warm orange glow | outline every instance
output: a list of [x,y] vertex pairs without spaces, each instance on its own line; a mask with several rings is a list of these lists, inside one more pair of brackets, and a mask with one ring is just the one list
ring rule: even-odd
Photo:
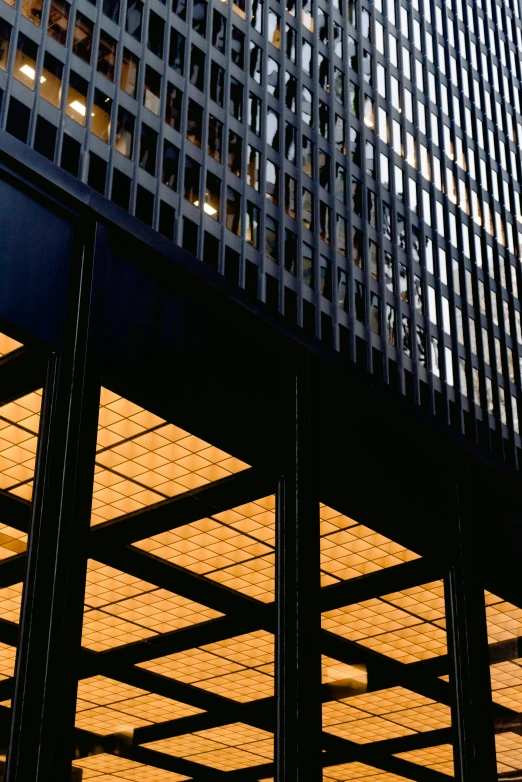
[[88,565],[82,645],[95,651],[100,651],[141,640],[162,633],[168,632],[221,616],[219,612],[134,577],[129,574],[90,559]]
[[97,524],[162,501],[187,491],[231,475],[245,469],[249,465],[110,391],[102,387],[101,393],[95,476],[92,507],[92,524]]
[[443,584],[441,580],[431,583],[372,599],[324,613],[322,619],[323,628],[354,641],[375,651],[406,663],[446,654],[446,641]]
[[158,674],[189,684],[193,684],[204,689],[242,703],[274,695],[273,669],[274,653],[274,635],[264,631],[257,631],[198,648],[169,655],[142,663],[137,665]]
[[6,490],[27,500],[31,500],[34,474],[42,395],[42,391],[38,390],[0,407],[0,489]]
[[177,757],[182,757],[212,768],[225,771],[254,767],[272,761],[273,757],[273,735],[266,731],[241,723],[235,723],[219,727],[148,743],[142,746]]
[[105,753],[101,753],[73,761],[73,767],[82,769],[82,780],[88,780],[92,779],[101,782],[116,782],[116,780],[126,782],[182,782],[191,778],[189,777],[171,772],[123,758]]
[[230,588],[265,602],[270,602],[274,599],[275,577],[275,497],[271,495],[231,509],[138,542],[134,545],[154,555],[225,585]]

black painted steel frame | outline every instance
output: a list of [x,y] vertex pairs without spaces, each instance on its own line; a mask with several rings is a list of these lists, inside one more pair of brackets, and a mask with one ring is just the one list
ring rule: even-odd
[[[0,563],[0,587],[25,580],[20,628],[0,620],[0,641],[19,646],[15,679],[0,683],[1,699],[13,698],[6,782],[69,780],[73,747],[85,755],[93,744],[201,780],[254,780],[274,776],[277,782],[319,782],[322,766],[356,759],[409,778],[436,782],[445,776],[392,756],[399,752],[453,741],[458,781],[496,780],[492,717],[502,712],[491,704],[482,588],[485,584],[517,603],[516,560],[522,546],[519,529],[521,478],[418,409],[374,385],[373,380],[265,310],[194,259],[6,135],[0,133],[0,315],[2,328],[29,346],[0,361],[0,403],[45,386],[33,504],[0,491],[1,521],[30,532],[28,552]],[[100,382],[255,465],[245,472],[88,530]],[[131,547],[132,542],[254,499],[277,490],[277,536],[276,603],[266,605]],[[87,555],[222,612],[224,617],[102,653],[79,648]],[[332,697],[332,686],[321,686],[320,653],[348,663],[365,662],[373,689],[399,684],[453,707],[453,727],[364,746],[321,732],[321,700]],[[449,656],[404,665],[321,629],[320,612],[445,577],[449,624]],[[276,697],[242,704],[136,667],[136,663],[257,629],[276,632]],[[101,674],[204,708],[205,713],[136,729],[131,745],[114,736],[103,739],[73,728],[77,679]],[[423,553],[422,559],[321,589],[319,582],[319,499]],[[275,731],[275,763],[227,773],[145,749],[141,743],[238,721]],[[0,730],[8,731],[8,717],[2,708]],[[499,661],[505,652],[499,643],[493,651]],[[47,220],[54,233],[44,242]],[[450,672],[451,684],[437,678]]]

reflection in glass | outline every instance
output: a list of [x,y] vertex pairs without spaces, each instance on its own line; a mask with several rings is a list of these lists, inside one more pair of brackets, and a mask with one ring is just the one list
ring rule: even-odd
[[226,224],[227,229],[236,235],[240,235],[240,194],[233,189],[229,187],[227,189],[227,201]]
[[114,73],[116,61],[116,53],[117,43],[115,39],[102,30],[100,33],[100,37],[98,51],[98,55],[97,70],[105,76],[110,81],[114,81]]
[[63,46],[66,45],[70,7],[68,3],[63,0],[52,0],[49,13],[48,28],[48,34],[56,40]]
[[90,65],[91,59],[92,43],[94,28],[94,24],[90,19],[77,11],[74,30],[73,52],[79,57]]
[[22,33],[18,34],[18,42],[15,61],[14,76],[28,88],[34,91],[34,85],[36,74],[36,61],[38,52],[38,48],[36,44]]
[[110,134],[110,127],[112,100],[98,89],[95,89],[94,99],[92,111],[91,125],[91,129],[94,134],[104,142],[108,142]]
[[11,32],[12,27],[2,20],[0,20],[0,69],[6,70],[9,51],[10,38]]
[[59,109],[60,104],[62,84],[63,64],[49,53],[45,53],[40,90],[41,96]]
[[71,71],[70,76],[66,111],[67,115],[73,119],[81,125],[85,125],[86,111],[86,99],[88,86],[86,81],[82,77]]
[[159,116],[160,110],[161,75],[152,68],[146,65],[144,92],[144,98],[143,102],[145,107],[155,114]]
[[121,70],[120,85],[121,89],[134,98],[136,97],[137,84],[138,78],[139,59],[132,53],[128,50],[124,48],[123,54]]
[[[43,0],[23,0],[22,5],[22,15],[34,24],[38,26],[41,26],[41,21],[43,5]],[[15,2],[10,2],[9,4],[14,6]]]
[[133,153],[133,146],[135,119],[133,115],[128,112],[120,106],[118,110],[118,119],[116,133],[115,149],[125,156],[131,158]]

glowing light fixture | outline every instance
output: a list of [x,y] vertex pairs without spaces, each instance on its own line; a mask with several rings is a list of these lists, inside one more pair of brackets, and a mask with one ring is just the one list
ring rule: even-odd
[[[209,204],[205,202],[203,206],[203,209],[205,213],[212,216],[216,214],[217,214],[217,209],[216,209]],[[199,200],[198,200],[194,202],[194,206],[199,207]]]
[[[29,65],[25,64],[20,69],[21,72],[29,78],[34,81],[35,77],[35,70],[31,67]],[[45,77],[41,76],[40,79],[40,83],[44,83],[46,81]]]
[[86,107],[78,101],[76,100],[70,104],[70,108],[71,108],[83,116],[87,115],[86,114]]

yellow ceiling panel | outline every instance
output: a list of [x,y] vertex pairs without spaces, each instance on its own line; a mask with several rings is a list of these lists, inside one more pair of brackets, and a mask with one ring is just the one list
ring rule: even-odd
[[[274,600],[275,564],[274,550],[275,542],[275,496],[269,496],[140,541],[134,545],[155,555],[217,581],[231,588],[266,602]],[[417,554],[322,504],[320,509],[322,538],[321,571],[321,582],[323,586],[418,558]]]
[[24,346],[19,342],[11,338],[4,333],[0,333],[0,357],[2,357]]
[[24,553],[27,547],[27,534],[11,527],[7,525],[0,524],[0,560],[6,559],[17,554]]
[[124,733],[132,731],[136,728],[148,725],[151,723],[139,717],[131,717],[125,714],[106,707],[102,706],[84,710],[77,713],[75,722],[76,728],[92,732],[101,735],[108,735],[116,733]]
[[427,621],[438,622],[440,626],[445,626],[445,615],[444,588],[442,580],[436,581],[421,585],[383,596],[384,599],[415,615]]
[[78,680],[78,698],[90,704],[101,705],[110,705],[116,702],[125,700],[147,694],[149,691],[100,675]]
[[167,632],[222,616],[219,612],[170,592],[119,570],[90,559],[88,563],[82,645],[95,651],[101,651],[147,638],[157,634]]
[[32,499],[32,493],[39,426],[42,397],[42,390],[38,390],[0,407],[0,488],[28,500]]
[[445,744],[432,747],[400,753],[398,753],[394,756],[415,764],[432,769],[439,772],[450,776],[454,776],[453,756],[453,747],[449,744]]
[[0,680],[13,677],[17,650],[16,647],[10,646],[0,642]]
[[382,690],[359,694],[323,704],[323,727],[326,731],[358,743],[366,743],[451,726],[451,716],[449,707],[401,687],[394,687]]
[[95,478],[93,492],[91,524],[97,524],[140,509],[246,469],[249,465],[142,408],[102,387],[100,401]]
[[79,681],[76,720],[76,727],[102,735],[133,730],[138,727],[154,723],[162,722],[201,713],[200,709],[103,676],[95,676]]
[[490,593],[486,593],[486,612],[488,635],[488,639],[490,644],[520,637],[522,636],[522,609]]
[[274,695],[273,672],[272,668],[274,657],[274,635],[264,631],[257,631],[193,649],[165,656],[138,664],[138,666],[167,677],[176,679],[184,683],[192,684],[214,693],[243,703]]
[[378,717],[368,717],[361,719],[326,727],[324,731],[359,744],[363,744],[395,738],[408,735],[412,735],[415,731],[391,722],[389,720]]
[[352,762],[323,768],[323,780],[335,780],[338,782],[359,782],[364,779],[370,782],[411,782],[403,777],[390,772],[382,771],[376,768],[360,762]]
[[445,654],[447,650],[446,643],[443,581],[438,581],[325,612],[322,616],[322,627],[327,630],[405,663]]
[[352,707],[349,703],[349,699],[326,702],[322,704],[322,720],[323,728],[341,724],[368,717],[368,714]]
[[362,694],[343,700],[352,706],[375,715],[389,715],[408,709],[408,710],[434,703],[434,701],[419,694],[399,686]]
[[367,681],[368,678],[367,673],[366,666],[362,665],[352,665],[344,663],[324,655],[322,657],[322,684],[330,684],[335,682],[348,681],[355,688],[359,688],[366,689]]
[[495,735],[497,763],[497,769],[499,774],[505,774],[508,779],[514,772],[522,770],[522,737],[516,733],[510,732]]
[[518,713],[522,713],[522,658],[495,664],[491,666],[490,671],[493,701]]
[[0,589],[0,619],[15,623],[19,623],[23,585],[22,581],[20,583],[5,587]]
[[390,719],[399,724],[413,729],[418,732],[426,732],[451,727],[451,712],[449,707],[445,704],[437,702],[415,708],[408,709],[388,717]]
[[82,779],[88,780],[92,779],[98,782],[112,782],[112,780],[134,782],[182,782],[191,778],[185,776],[146,765],[105,753],[102,753],[73,761],[73,767],[82,769]]
[[273,760],[273,735],[266,731],[241,723],[235,723],[220,727],[148,743],[142,746],[174,756],[185,758],[197,763],[220,770],[229,771],[257,766]]
[[137,542],[134,546],[161,558],[223,584],[228,587],[264,602],[271,602],[274,598],[275,572],[275,497],[271,495],[174,529]]
[[320,510],[322,586],[353,578],[420,558],[418,554],[340,513],[327,505],[321,504]]

